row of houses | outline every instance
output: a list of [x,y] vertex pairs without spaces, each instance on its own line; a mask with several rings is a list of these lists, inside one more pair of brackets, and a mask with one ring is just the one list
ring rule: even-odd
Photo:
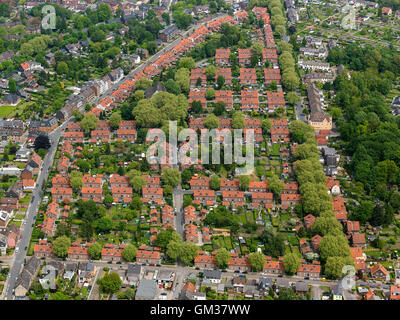
[[[321,274],[321,266],[319,261],[313,261],[312,263],[308,263],[304,260],[301,260],[301,264],[297,271],[297,275],[301,277],[308,277],[311,279],[319,279]],[[248,260],[248,256],[240,257],[236,254],[231,253],[231,257],[229,261],[227,266],[227,270],[231,272],[239,271],[240,272],[246,272],[251,271],[251,266]],[[198,255],[195,257],[194,264],[196,268],[205,269],[216,269],[215,252],[209,253],[204,251],[200,251]],[[265,256],[266,261],[262,272],[266,274],[275,275],[282,275],[286,272],[283,264],[283,259],[282,257],[277,260],[273,260],[271,257]]]
[[[152,264],[156,265],[161,263],[161,249],[157,247],[148,247],[144,245],[138,247],[136,259],[137,263],[144,264]],[[68,249],[67,260],[79,260],[86,261],[91,259],[89,252],[90,243],[85,243],[73,242]],[[119,262],[123,261],[123,249],[127,246],[125,245],[105,244],[101,252],[101,260],[106,261]],[[36,243],[34,247],[34,256],[38,258],[44,258],[48,259],[55,258],[51,243],[46,240],[39,240],[39,243]]]
[[[260,104],[259,97],[259,91],[256,89],[250,89],[246,88],[240,91],[241,109],[243,112],[256,111],[268,113],[273,113],[279,108],[287,109],[283,91],[276,92],[270,91],[265,92],[266,101]],[[195,88],[190,90],[189,95],[189,102],[190,106],[194,101],[200,102],[203,108],[207,108],[207,103],[212,102],[216,103],[221,102],[225,103],[225,106],[228,111],[233,109],[233,103],[235,99],[231,90],[215,90],[215,97],[213,100],[207,101],[206,96],[207,88]]]

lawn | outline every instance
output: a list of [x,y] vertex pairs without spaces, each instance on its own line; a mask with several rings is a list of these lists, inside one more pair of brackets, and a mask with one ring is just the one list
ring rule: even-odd
[[270,155],[274,155],[279,156],[280,152],[280,144],[278,143],[274,144],[273,144],[269,150]]
[[[213,238],[213,245],[216,246],[218,246],[218,248],[225,248],[229,250],[232,249],[232,246],[230,237],[216,237],[218,238]],[[218,249],[215,247],[214,247],[214,249]]]
[[29,204],[30,198],[31,200],[31,195],[27,195],[25,196],[22,198],[21,198],[19,202],[21,203],[19,204]]
[[289,218],[287,214],[282,214],[280,215],[281,221],[288,221]]
[[0,117],[4,118],[12,112],[15,108],[15,106],[0,106]]

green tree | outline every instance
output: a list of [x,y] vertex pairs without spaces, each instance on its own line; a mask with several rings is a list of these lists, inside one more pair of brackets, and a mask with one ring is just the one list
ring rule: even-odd
[[111,218],[107,216],[103,216],[95,222],[95,227],[97,232],[108,232],[112,229],[113,223]]
[[274,194],[278,196],[278,195],[282,194],[283,191],[285,187],[284,183],[275,175],[273,175],[269,178],[268,179],[268,187]]
[[208,90],[207,88],[206,95],[206,99],[209,100],[213,100],[215,97],[215,90],[213,88],[209,88]]
[[272,121],[268,119],[264,119],[262,122],[262,129],[264,132],[265,133],[269,132],[270,128],[271,130],[272,125]]
[[187,265],[191,264],[194,258],[197,256],[198,252],[198,247],[196,244],[189,242],[184,242],[181,247],[180,256],[180,260]]
[[171,228],[169,228],[165,230],[160,230],[160,231],[157,236],[157,238],[155,242],[155,245],[164,249],[165,249],[170,242],[173,241],[180,243],[181,243],[182,240],[180,236],[176,231]]
[[194,114],[198,114],[202,112],[203,110],[202,103],[200,101],[196,100],[194,100],[191,104],[191,110]]
[[175,187],[180,184],[181,180],[181,176],[179,170],[175,168],[169,168],[167,167],[163,169],[162,173],[161,178],[164,184],[168,185],[172,187]]
[[289,104],[293,105],[300,101],[300,98],[295,92],[291,91],[293,92],[288,92],[286,96],[286,100],[287,100]]
[[216,75],[216,73],[217,71],[215,66],[213,65],[208,65],[205,70],[205,73],[208,80],[214,80]]
[[221,181],[219,177],[217,175],[213,175],[210,179],[210,188],[213,190],[219,190],[220,188]]
[[217,83],[218,89],[222,89],[223,85],[224,87],[225,82],[225,78],[221,75],[220,74],[217,78]]
[[321,239],[320,244],[320,252],[321,258],[324,262],[330,257],[346,257],[350,256],[350,252],[348,244],[348,241],[344,235],[337,235],[327,234]]
[[224,269],[227,267],[230,257],[230,252],[224,248],[219,248],[221,249],[218,249],[215,255],[215,260],[218,267],[218,268],[223,269]]
[[213,112],[216,116],[220,116],[223,115],[226,111],[226,106],[225,102],[221,101],[219,101],[214,104],[214,107]]
[[93,243],[89,246],[88,251],[91,259],[95,260],[99,260],[101,257],[101,253],[102,247],[98,242],[94,242],[96,243]]
[[342,277],[345,275],[342,271],[344,266],[349,265],[354,267],[354,262],[352,258],[351,257],[331,256],[333,257],[328,257],[328,258],[325,264],[325,273],[329,278],[333,278],[333,279]]
[[57,64],[57,70],[56,68],[57,74],[67,74],[69,70],[68,65],[63,61],[62,61]]
[[135,290],[131,288],[127,288],[125,292],[125,297],[129,300],[134,300],[135,294]]
[[204,122],[204,126],[208,129],[214,129],[219,127],[219,119],[213,114],[208,114]]
[[245,126],[245,119],[244,115],[241,111],[237,111],[233,114],[232,119],[232,128],[235,129],[243,129]]
[[289,253],[285,255],[284,258],[283,264],[285,268],[285,272],[290,275],[291,275],[295,274],[297,270],[300,266],[300,260],[298,256],[295,254],[293,253]]
[[70,184],[72,188],[75,192],[80,190],[83,184],[82,178],[83,176],[82,172],[74,170],[75,171],[71,171],[70,176]]
[[180,255],[181,249],[182,246],[180,242],[174,241],[170,241],[167,246],[167,250],[166,253],[168,257],[175,261],[177,260]]
[[10,93],[14,93],[14,95],[17,91],[17,87],[16,82],[15,80],[11,78],[10,80],[9,78],[8,88]]
[[178,95],[181,93],[181,88],[179,84],[177,82],[172,79],[168,79],[165,84],[165,88],[166,88],[168,92],[173,94]]
[[297,89],[299,86],[299,78],[296,73],[292,70],[287,70],[283,72],[282,77],[282,83],[286,89],[291,90]]
[[150,128],[159,127],[162,119],[162,115],[159,109],[153,105],[153,103],[147,99],[143,99],[145,100],[140,100],[136,106],[132,111],[132,113],[136,120],[139,127]]
[[118,273],[114,272],[110,273],[106,273],[102,278],[98,280],[98,283],[102,292],[110,293],[114,293],[118,291],[120,289],[122,282]]
[[190,70],[194,68],[195,68],[195,62],[193,58],[191,57],[184,57],[179,61],[178,66],[180,68],[185,68]]
[[113,112],[109,119],[110,125],[113,130],[116,130],[119,126],[120,123],[122,119],[121,114],[120,112]]
[[248,255],[248,259],[251,266],[254,271],[259,272],[257,271],[262,271],[264,268],[266,261],[264,254],[260,252],[253,252]]
[[315,222],[312,226],[312,230],[314,233],[318,233],[322,235],[325,235],[329,233],[332,234],[341,234],[343,230],[342,231],[342,226],[334,216],[326,217],[321,216],[317,218]]
[[180,85],[181,91],[185,93],[189,93],[190,83],[190,70],[187,68],[179,68],[175,74],[175,81]]
[[98,118],[92,113],[86,113],[83,118],[80,125],[82,129],[88,132],[96,128],[98,120]]
[[130,179],[130,182],[134,191],[139,192],[146,184],[146,179],[144,177],[140,176],[135,176]]
[[251,180],[250,177],[251,176],[245,175],[240,175],[239,178],[239,186],[241,190],[245,190],[247,189],[249,185]]
[[57,238],[56,238],[53,243],[53,251],[56,256],[60,258],[65,258],[68,254],[68,250],[71,244],[71,240],[66,236],[61,236]]
[[123,249],[122,254],[123,258],[127,261],[131,262],[135,260],[137,252],[137,250],[135,246],[131,244],[129,244]]

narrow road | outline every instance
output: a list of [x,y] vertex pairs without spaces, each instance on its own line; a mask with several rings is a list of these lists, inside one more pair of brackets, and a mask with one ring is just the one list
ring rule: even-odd
[[174,189],[173,194],[173,204],[175,211],[176,214],[175,219],[175,228],[177,232],[181,235],[182,239],[184,239],[184,235],[183,220],[184,222],[183,213],[183,194],[181,185],[180,184]]

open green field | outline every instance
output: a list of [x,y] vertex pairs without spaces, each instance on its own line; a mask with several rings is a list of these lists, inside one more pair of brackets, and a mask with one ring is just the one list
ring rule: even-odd
[[8,116],[16,107],[14,106],[0,106],[0,117],[4,118]]
[[230,237],[216,237],[215,239],[214,237],[212,243],[213,241],[214,250],[218,248],[225,248],[229,250],[233,248],[232,245]]

